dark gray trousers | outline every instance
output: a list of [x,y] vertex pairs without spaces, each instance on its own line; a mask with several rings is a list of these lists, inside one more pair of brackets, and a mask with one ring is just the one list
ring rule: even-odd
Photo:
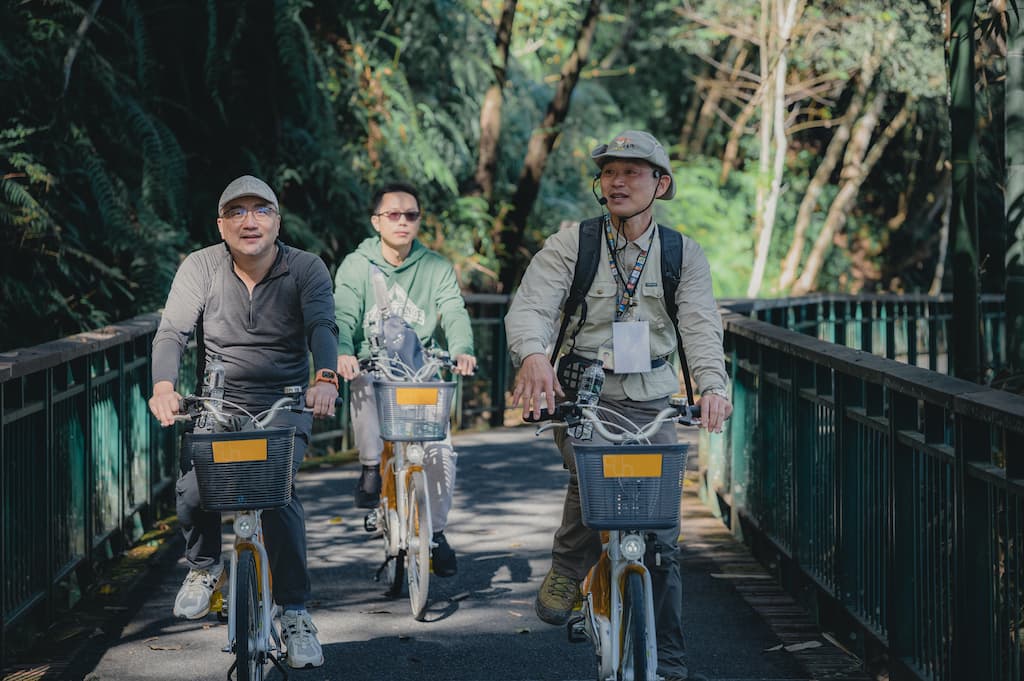
[[[304,510],[293,486],[291,502],[284,507],[263,511],[262,524],[273,577],[273,594],[277,605],[303,605],[309,600],[311,588],[306,559],[307,552]],[[185,559],[190,568],[205,569],[219,562],[222,549],[222,526],[220,513],[203,510],[200,505],[198,484],[194,469],[182,462],[182,473],[176,484],[176,504],[179,521],[186,542]],[[279,411],[270,427],[294,426],[296,430],[293,460],[293,474],[297,473],[307,447],[312,427],[312,415]]]
[[[682,623],[682,584],[678,552],[679,525],[672,529],[657,531],[654,548],[649,545],[646,562],[652,578],[658,657],[658,673],[663,676],[686,676],[686,657]],[[554,438],[563,456],[563,463],[570,473],[563,510],[562,522],[554,537],[552,553],[552,568],[559,573],[582,579],[597,561],[602,550],[599,532],[583,526],[577,475],[572,445],[576,440],[566,435],[564,430],[558,430]],[[647,424],[662,409],[668,406],[667,398],[645,402],[601,398],[600,405],[614,410],[639,425]],[[667,423],[650,439],[653,444],[677,442],[675,424]],[[590,442],[597,443],[605,441],[595,432]],[[607,419],[611,416],[606,411],[601,417]],[[653,557],[659,553],[661,557],[659,562]]]

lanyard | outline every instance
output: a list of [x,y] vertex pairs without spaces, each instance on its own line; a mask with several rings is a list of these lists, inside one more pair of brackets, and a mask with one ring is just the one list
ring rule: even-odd
[[639,254],[630,274],[628,282],[623,280],[617,265],[615,255],[615,243],[612,237],[610,219],[606,218],[605,223],[605,234],[609,252],[609,264],[615,279],[623,285],[624,290],[616,310],[616,320],[620,319],[630,305],[636,289],[637,284],[645,266],[650,248],[653,242],[654,234],[653,230],[646,249],[641,248]]

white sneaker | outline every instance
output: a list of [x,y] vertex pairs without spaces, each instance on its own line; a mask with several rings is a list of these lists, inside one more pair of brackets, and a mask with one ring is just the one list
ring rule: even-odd
[[175,599],[173,614],[177,617],[192,620],[203,618],[209,613],[211,597],[214,591],[222,585],[224,574],[224,569],[222,563],[218,563],[208,569],[190,569]]
[[282,639],[287,651],[287,662],[290,667],[297,669],[322,666],[324,662],[322,648],[316,636],[318,630],[313,623],[310,615],[305,611],[287,610],[280,617],[281,633]]

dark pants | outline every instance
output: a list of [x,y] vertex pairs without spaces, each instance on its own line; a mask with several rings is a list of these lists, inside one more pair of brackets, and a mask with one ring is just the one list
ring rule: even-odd
[[[663,676],[686,676],[686,656],[682,625],[682,585],[677,543],[680,530],[678,526],[671,529],[658,531],[653,547],[649,543],[646,565],[650,572],[652,580],[658,655],[658,673]],[[582,580],[597,561],[602,549],[599,532],[583,526],[577,475],[572,445],[575,440],[566,436],[564,430],[556,431],[555,440],[562,454],[564,464],[570,473],[563,511],[562,522],[554,537],[552,553],[552,567],[556,572]],[[660,410],[668,406],[667,398],[646,402],[612,400],[601,398],[600,405],[610,408],[641,426],[653,419]],[[652,444],[677,442],[675,424],[667,423],[651,438]],[[590,442],[597,443],[605,441],[595,432]],[[654,557],[660,553],[661,558],[658,562]],[[606,411],[602,417],[610,417]]]
[[[262,512],[262,524],[270,562],[275,602],[280,605],[304,605],[310,596],[311,587],[306,560],[306,539],[304,510],[293,488],[291,502],[283,507]],[[199,489],[194,469],[182,462],[182,474],[176,485],[176,504],[179,521],[186,542],[185,559],[190,568],[207,569],[219,562],[222,549],[222,526],[220,513],[203,510],[200,506]],[[293,460],[293,474],[297,473],[307,447],[312,427],[312,415],[279,412],[270,427],[294,426],[296,430]]]

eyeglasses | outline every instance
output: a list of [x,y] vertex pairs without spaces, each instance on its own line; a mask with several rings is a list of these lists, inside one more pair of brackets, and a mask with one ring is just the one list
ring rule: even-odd
[[421,212],[417,211],[389,211],[387,212],[374,213],[373,216],[381,216],[385,217],[392,222],[398,222],[403,217],[409,222],[416,222],[421,216]]
[[241,221],[251,212],[257,221],[264,221],[268,220],[275,215],[276,211],[272,206],[266,205],[261,205],[250,209],[240,206],[230,208],[223,213],[221,217],[228,220]]

